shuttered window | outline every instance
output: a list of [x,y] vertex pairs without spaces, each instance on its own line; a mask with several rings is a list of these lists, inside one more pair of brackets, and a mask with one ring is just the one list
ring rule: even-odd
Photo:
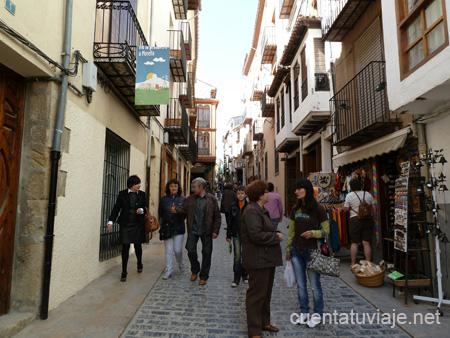
[[302,103],[308,94],[307,73],[306,57],[305,53],[305,49],[303,49],[301,53],[301,75],[302,83],[301,87],[302,91]]

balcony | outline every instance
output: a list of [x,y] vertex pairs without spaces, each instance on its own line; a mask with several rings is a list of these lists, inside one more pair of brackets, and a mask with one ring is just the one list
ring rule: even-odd
[[186,82],[187,65],[187,61],[185,45],[182,30],[169,30],[170,59],[170,70],[172,78],[174,82]]
[[261,101],[262,96],[263,92],[263,88],[264,88],[261,82],[262,81],[256,80],[253,85],[253,90],[252,94],[250,98],[251,101]]
[[188,0],[188,10],[195,10],[199,9],[199,4],[200,0]]
[[273,61],[276,54],[277,45],[276,44],[276,30],[274,26],[266,26],[264,30],[262,41],[261,53],[262,57],[261,62],[263,64],[272,64]]
[[190,27],[190,25],[188,21],[184,21],[186,22],[181,22],[181,30],[183,33],[185,47],[186,55],[186,59],[188,60],[192,60],[192,37]]
[[172,0],[175,17],[178,20],[186,20],[187,16],[188,2],[187,0]]
[[280,0],[280,6],[279,4],[280,12],[279,18],[282,19],[289,19],[293,7],[295,2],[295,0]]
[[245,125],[251,125],[253,120],[257,118],[258,116],[258,111],[257,113],[258,108],[253,104],[250,104],[245,107],[244,113],[242,118],[244,126]]
[[159,116],[159,106],[147,105],[135,105],[136,58],[136,46],[149,46],[130,2],[128,1],[97,1],[96,10],[96,17],[93,50],[94,61],[97,67],[101,70],[111,83],[115,92],[120,100],[132,111],[139,116]]
[[197,145],[194,134],[191,129],[192,128],[188,128],[188,141],[186,146],[181,146],[180,145],[179,150],[187,160],[192,162],[196,160],[197,158]]
[[194,106],[192,102],[192,88],[191,83],[192,72],[188,72],[188,78],[187,82],[180,82],[179,85],[179,99],[183,101],[186,108],[194,108]]
[[268,90],[269,90],[269,86],[266,86],[266,87],[263,94],[261,102],[262,117],[270,117],[268,118],[274,117],[275,109],[274,99],[267,94]]
[[330,41],[338,41],[342,42],[349,31],[353,29],[355,25],[365,11],[375,0],[323,0],[318,3],[319,7],[319,15],[322,19],[321,26],[323,39]]
[[253,154],[252,140],[245,140],[243,144],[243,156],[249,156]]
[[167,111],[167,115],[164,122],[164,131],[169,133],[169,142],[174,145],[175,144],[181,144],[183,145],[188,144],[188,134],[189,130],[188,123],[188,119],[185,106],[183,102],[178,99],[172,98],[174,99],[170,99],[169,106]]
[[262,119],[258,118],[253,122],[253,126],[252,131],[253,141],[259,141],[263,140],[264,136],[263,131],[263,127],[265,119]]
[[191,110],[189,114],[189,124],[191,129],[194,130],[196,129],[197,114],[195,110]]
[[330,109],[332,113],[332,125],[335,126],[333,141],[333,145],[340,146],[349,146],[360,145],[368,142],[392,132],[400,125],[398,119],[392,119],[389,109],[386,92],[385,61],[373,61],[364,68],[332,98],[330,100]]

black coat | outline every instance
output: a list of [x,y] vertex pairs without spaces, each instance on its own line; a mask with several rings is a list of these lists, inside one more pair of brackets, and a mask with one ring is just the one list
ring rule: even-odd
[[184,215],[178,214],[172,214],[171,212],[172,204],[175,204],[175,208],[181,208],[184,204],[186,200],[185,196],[178,195],[174,196],[170,195],[166,195],[161,198],[159,205],[158,213],[162,220],[161,225],[166,224],[171,224],[172,228],[172,235],[177,235],[185,233],[185,219]]
[[[119,223],[120,227],[121,242],[124,244],[135,243],[137,244],[146,242],[145,227],[145,207],[148,206],[148,199],[144,191],[138,191],[136,198],[136,202],[134,206],[130,206],[130,197],[127,189],[120,191],[108,221],[116,222]],[[137,215],[137,224],[129,224],[129,214],[137,212],[135,211],[140,208],[144,209],[144,214]]]
[[232,239],[230,238],[233,237],[241,237],[241,215],[244,211],[248,204],[247,200],[246,200],[241,212],[238,199],[230,206],[230,223],[227,227],[227,231],[226,238]]

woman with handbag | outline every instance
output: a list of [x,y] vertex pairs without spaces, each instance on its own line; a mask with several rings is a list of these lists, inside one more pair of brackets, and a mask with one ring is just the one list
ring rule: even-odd
[[159,204],[158,213],[162,220],[159,232],[160,232],[160,240],[164,240],[166,261],[166,270],[163,279],[166,280],[172,276],[173,272],[173,257],[174,253],[180,269],[183,272],[182,251],[182,247],[185,230],[184,216],[179,214],[171,213],[172,207],[181,208],[187,199],[182,194],[182,189],[178,180],[173,179],[168,181],[165,188],[166,195],[162,197]]
[[131,175],[127,181],[127,189],[120,191],[108,221],[107,228],[108,232],[111,232],[114,223],[117,219],[120,226],[120,238],[122,245],[122,271],[120,281],[126,283],[127,271],[127,266],[129,255],[130,244],[134,243],[135,252],[137,259],[137,272],[140,273],[143,271],[142,258],[142,243],[146,243],[145,222],[145,207],[148,206],[148,200],[145,192],[140,191],[141,180],[137,175]]
[[[314,198],[314,190],[312,184],[309,180],[304,179],[296,182],[295,187],[295,193],[297,198],[297,202],[291,210],[286,250],[286,261],[291,260],[296,278],[298,290],[298,298],[301,312],[296,324],[306,324],[310,327],[316,327],[321,321],[324,306],[322,289],[320,281],[320,274],[307,269],[308,264],[311,258],[311,254],[316,250],[318,239],[323,238],[324,234],[328,235],[330,228],[326,210]],[[314,313],[311,317],[309,314],[309,303],[306,276],[307,274],[311,285],[313,295],[314,309]]]

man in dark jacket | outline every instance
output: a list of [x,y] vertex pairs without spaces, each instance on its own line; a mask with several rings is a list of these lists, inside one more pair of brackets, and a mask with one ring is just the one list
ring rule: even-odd
[[[179,213],[186,216],[188,237],[186,243],[186,247],[191,265],[191,281],[195,281],[200,273],[200,285],[205,285],[209,275],[213,245],[212,240],[217,238],[220,230],[221,222],[221,217],[216,196],[205,192],[206,182],[203,178],[197,178],[192,181],[194,195],[189,196],[183,206],[180,208],[173,206],[171,212],[174,213]],[[202,262],[201,267],[198,260],[197,249],[197,244],[199,239],[201,239],[202,245]]]
[[226,189],[223,193],[221,203],[221,207],[220,212],[225,213],[227,225],[228,228],[229,226],[229,213],[231,204],[235,202],[236,198],[236,193],[233,189],[233,185],[231,183],[227,183],[226,185]]

